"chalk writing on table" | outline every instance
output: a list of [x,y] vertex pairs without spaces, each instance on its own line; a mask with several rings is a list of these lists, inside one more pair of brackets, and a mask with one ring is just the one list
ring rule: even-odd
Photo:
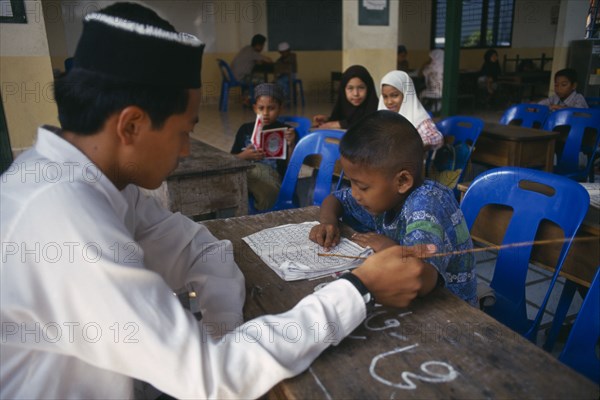
[[428,361],[421,364],[420,368],[424,375],[408,371],[404,371],[400,374],[401,380],[398,382],[393,382],[380,376],[376,371],[377,363],[386,358],[405,351],[418,347],[418,343],[401,348],[397,348],[387,352],[382,353],[373,358],[369,370],[372,377],[376,380],[388,386],[400,389],[413,390],[418,387],[413,380],[418,380],[431,383],[443,383],[452,381],[457,378],[458,372],[450,365],[444,362],[438,361]]

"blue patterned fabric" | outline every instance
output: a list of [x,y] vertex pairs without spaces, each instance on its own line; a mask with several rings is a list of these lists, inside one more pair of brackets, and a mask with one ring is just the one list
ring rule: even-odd
[[[442,253],[472,249],[473,245],[465,220],[452,191],[437,182],[427,180],[412,192],[406,200],[400,212],[395,215],[387,212],[375,217],[366,212],[352,197],[350,187],[333,193],[343,206],[344,213],[342,218],[343,222],[360,232],[376,232],[392,239],[402,246],[409,246],[420,244],[433,244],[437,246],[437,252]],[[472,305],[477,306],[475,263],[473,253],[430,258],[425,260],[434,266],[445,280],[445,286],[452,292]]]

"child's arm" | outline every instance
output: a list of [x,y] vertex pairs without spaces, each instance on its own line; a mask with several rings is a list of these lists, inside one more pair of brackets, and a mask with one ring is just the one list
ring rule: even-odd
[[309,239],[328,249],[339,244],[340,238],[340,231],[338,221],[343,213],[343,207],[339,200],[331,194],[326,197],[326,198],[321,205],[319,218],[320,224],[312,228],[309,234]]
[[256,150],[253,146],[249,146],[241,151],[240,153],[234,154],[237,157],[244,160],[252,161],[256,161],[264,159],[265,155],[264,151],[260,150]]
[[312,123],[313,121],[313,127],[319,127],[326,122],[327,122],[328,118],[326,115],[320,114],[316,114],[318,115],[313,116]]
[[363,247],[370,247],[376,252],[378,252],[392,246],[397,245],[397,242],[390,238],[384,235],[379,234],[374,232],[369,232],[367,233],[355,233],[351,239],[355,242]]

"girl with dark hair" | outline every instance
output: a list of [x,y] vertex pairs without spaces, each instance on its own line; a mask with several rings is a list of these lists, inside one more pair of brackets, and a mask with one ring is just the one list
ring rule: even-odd
[[340,84],[337,101],[329,118],[321,114],[313,116],[313,126],[318,128],[327,129],[347,129],[363,117],[377,110],[378,99],[373,79],[365,67],[359,65],[355,65],[350,67],[343,73]]
[[484,55],[484,62],[480,71],[480,76],[478,81],[479,85],[482,89],[486,89],[489,97],[493,96],[497,88],[497,80],[501,73],[500,65],[498,59],[498,54],[495,49],[488,49]]

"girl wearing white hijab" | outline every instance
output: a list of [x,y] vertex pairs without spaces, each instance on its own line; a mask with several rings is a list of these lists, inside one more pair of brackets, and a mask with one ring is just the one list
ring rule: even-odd
[[443,142],[443,136],[437,129],[430,116],[424,108],[417,97],[412,79],[403,71],[391,71],[382,78],[380,86],[381,95],[379,101],[378,110],[389,110],[400,114],[410,121],[417,130],[423,141],[425,150],[434,150],[442,146]]

